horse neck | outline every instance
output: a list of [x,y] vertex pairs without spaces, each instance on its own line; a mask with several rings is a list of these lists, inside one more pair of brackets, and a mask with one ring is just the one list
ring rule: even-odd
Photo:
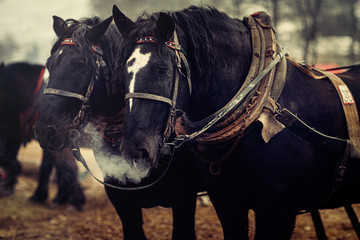
[[17,101],[19,102],[19,110],[22,111],[26,110],[26,109],[32,105],[34,101],[36,96],[34,91],[37,86],[42,68],[44,67],[39,65],[34,65],[22,64],[18,66],[15,74],[16,78],[16,85],[17,85],[16,89],[16,93],[12,93],[14,94],[18,97]]
[[122,104],[124,97],[117,95],[113,95],[109,92],[108,87],[106,83],[107,79],[103,74],[100,74],[99,79],[95,81],[94,87],[90,99],[91,113],[94,118],[99,118],[97,117],[106,118],[110,118],[118,114],[122,108],[123,104]]
[[[194,87],[194,92],[193,92],[189,102],[187,111],[192,121],[198,121],[212,114],[221,108],[229,102],[243,84],[251,64],[251,53],[252,55],[250,32],[248,28],[239,20],[232,19],[232,24],[236,26],[237,32],[229,33],[225,31],[221,31],[215,35],[210,47],[213,49],[215,58],[213,61],[212,65],[204,65],[201,71],[204,72],[211,72],[210,79],[212,80],[209,83],[208,79],[200,78],[195,75],[196,80],[193,77]],[[199,64],[188,59],[191,63],[192,69],[196,68]],[[204,82],[208,83],[207,89],[201,89]]]
[[91,113],[94,118],[110,118],[117,115],[121,110],[124,104],[124,97],[119,95],[113,95],[111,91],[111,83],[114,76],[113,70],[114,68],[114,62],[108,58],[108,55],[104,51],[104,60],[106,64],[106,69],[102,69],[100,72],[99,77],[95,82],[93,90],[90,99]]

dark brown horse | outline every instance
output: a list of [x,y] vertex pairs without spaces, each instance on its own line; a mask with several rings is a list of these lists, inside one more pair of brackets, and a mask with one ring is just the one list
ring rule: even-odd
[[[334,84],[330,81],[337,78],[298,64],[292,58],[287,58],[276,40],[269,16],[264,13],[258,13],[240,20],[233,19],[213,8],[192,7],[179,11],[158,13],[140,18],[134,23],[115,7],[113,13],[116,24],[124,39],[121,44],[119,62],[122,87],[126,92],[126,105],[124,125],[124,136],[121,147],[125,161],[134,162],[149,170],[156,169],[159,153],[168,148],[184,146],[190,148],[196,156],[208,165],[210,180],[208,192],[223,227],[225,239],[248,239],[248,210],[253,209],[256,214],[256,239],[290,239],[295,223],[296,214],[301,210],[338,207],[360,202],[360,162],[357,155],[358,124],[348,124],[342,104],[350,105],[355,120],[360,107],[360,67],[355,67],[338,76],[346,83]],[[355,134],[347,133],[355,125]],[[339,84],[340,88],[340,97],[337,90]]]
[[[0,196],[7,196],[13,194],[17,178],[21,171],[21,166],[17,158],[17,154],[21,144],[25,145],[34,138],[33,128],[38,112],[38,108],[45,85],[43,78],[45,67],[40,65],[24,63],[13,63],[6,66],[2,65],[0,71],[0,109],[1,113],[0,126]],[[71,203],[76,209],[81,210],[85,200],[82,188],[78,179],[78,169],[73,156],[68,150],[52,152],[44,150],[39,173],[38,186],[34,194],[30,200],[39,203],[44,203],[48,197],[48,187],[51,171],[56,167],[58,188],[58,192],[53,202],[57,204]]]

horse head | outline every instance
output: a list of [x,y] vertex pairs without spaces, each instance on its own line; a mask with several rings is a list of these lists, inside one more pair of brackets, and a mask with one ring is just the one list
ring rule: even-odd
[[171,16],[165,13],[157,14],[148,18],[143,18],[133,22],[122,13],[115,5],[113,11],[115,23],[124,38],[120,49],[121,55],[119,64],[122,68],[121,75],[125,93],[126,105],[125,103],[124,134],[120,149],[124,158],[138,168],[148,171],[158,163],[157,161],[160,156],[160,149],[172,135],[177,114],[187,105],[191,90],[190,71],[185,55],[186,46],[181,46],[182,42],[183,31],[177,27]]
[[51,51],[51,55],[47,61],[47,68],[49,72],[49,81],[44,93],[42,101],[39,107],[39,112],[34,129],[36,137],[40,144],[45,149],[49,149],[56,150],[65,147],[67,143],[68,133],[69,128],[74,125],[75,118],[79,122],[86,122],[86,119],[79,119],[80,112],[92,91],[94,86],[100,82],[95,79],[102,73],[109,70],[103,58],[103,52],[101,48],[104,44],[102,38],[109,27],[113,17],[110,17],[102,22],[98,18],[88,19],[78,21],[70,19],[65,21],[59,17],[54,16],[53,28],[58,38]]
[[[199,7],[193,6],[180,11],[157,13],[143,17],[134,22],[130,20],[114,5],[113,14],[116,25],[124,37],[121,49],[124,86],[126,93],[126,108],[124,125],[125,129],[121,150],[125,157],[132,161],[141,161],[146,163],[148,167],[156,165],[159,150],[174,143],[178,146],[173,121],[181,110],[186,111],[185,125],[192,127],[185,130],[185,135],[189,134],[188,129],[195,132],[207,123],[212,115],[227,104],[239,89],[246,77],[251,64],[251,34],[249,26],[244,22],[237,19],[233,19],[213,8]],[[178,92],[176,85],[176,73],[179,77]],[[175,48],[170,47],[174,43]],[[196,124],[191,123],[196,120]]]

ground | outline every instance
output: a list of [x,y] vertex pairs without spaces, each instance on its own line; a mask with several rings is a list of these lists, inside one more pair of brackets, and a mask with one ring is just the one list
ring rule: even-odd
[[[85,190],[87,201],[82,212],[74,211],[70,206],[53,206],[50,201],[44,205],[36,205],[29,202],[29,198],[36,188],[36,182],[41,155],[41,151],[35,141],[20,150],[18,157],[22,164],[23,170],[16,188],[15,194],[11,197],[0,199],[0,239],[13,240],[58,240],[62,239],[73,240],[123,240],[121,223],[115,211],[106,196],[103,187],[89,176],[85,177],[84,169],[80,168],[82,178],[82,184]],[[149,240],[167,240],[171,238],[171,228],[172,222],[170,209],[159,207],[144,210],[144,229]],[[341,208],[333,210],[322,210],[321,213],[329,240],[349,240],[358,239],[344,210]],[[222,240],[222,229],[212,206],[203,206],[199,199],[196,214],[196,232],[198,240]],[[298,215],[295,229],[292,240],[302,240],[317,239],[310,215],[307,213]],[[250,211],[250,239],[253,239],[254,226],[253,228],[254,216]],[[51,186],[50,199],[56,195],[56,186],[53,180]],[[356,213],[360,215],[360,204],[354,206]],[[91,157],[89,150],[85,150],[86,157]]]

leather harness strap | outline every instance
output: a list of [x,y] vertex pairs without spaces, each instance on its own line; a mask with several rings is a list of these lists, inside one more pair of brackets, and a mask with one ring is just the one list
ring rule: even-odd
[[164,102],[170,105],[171,106],[173,105],[173,101],[170,99],[166,97],[161,96],[153,94],[145,93],[136,92],[134,93],[127,93],[125,96],[125,100],[128,99],[132,98],[136,98],[147,99],[157,101]]
[[338,93],[341,100],[342,105],[347,123],[348,135],[351,145],[350,158],[360,159],[360,128],[358,111],[354,100],[350,90],[344,82],[337,76],[330,72],[324,71],[317,68],[312,69],[322,74],[327,77],[332,83],[335,87]]
[[[260,20],[258,15],[253,15],[248,17],[248,23],[251,28],[253,52],[251,67],[243,85],[231,101],[221,109],[207,118],[213,118],[233,104],[236,99],[243,94],[244,90],[252,85],[256,77],[260,75],[265,68],[272,65],[271,70],[259,80],[261,80],[257,88],[253,88],[242,101],[238,102],[236,107],[233,107],[231,114],[229,114],[220,122],[213,126],[206,133],[196,137],[197,144],[214,144],[226,142],[238,137],[253,122],[259,117],[272,91],[273,84],[276,76],[284,82],[286,71],[286,59],[279,54],[282,50],[275,38],[275,32],[273,28],[270,24],[259,24]],[[193,128],[200,123],[191,123],[189,128]],[[281,67],[281,74],[276,74],[278,66]],[[280,56],[279,61],[274,61],[278,55]],[[277,92],[281,92],[282,88]],[[279,96],[279,93],[274,94]]]
[[[344,82],[337,76],[331,72],[322,70],[318,68],[305,65],[299,63],[294,60],[288,56],[287,59],[289,62],[295,66],[305,74],[315,79],[323,79],[328,78],[330,82],[334,85],[335,89],[336,89],[342,104],[346,121],[347,122],[348,136],[347,144],[351,145],[349,158],[360,159],[360,129],[359,116],[356,104],[350,90]],[[313,73],[315,70],[319,75]],[[330,136],[326,136],[327,138],[331,138]]]
[[58,95],[66,97],[69,97],[76,98],[83,102],[84,100],[84,96],[80,94],[63,90],[59,89],[49,88],[45,88],[44,93],[45,94],[49,94]]
[[[346,172],[349,159],[360,159],[360,133],[359,116],[355,102],[350,91],[344,82],[337,76],[329,72],[295,62],[292,58],[288,57],[289,62],[298,68],[305,74],[315,79],[324,79],[327,77],[336,89],[339,95],[343,108],[348,130],[348,139],[343,139],[327,135],[320,132],[309,126],[296,116],[296,115],[285,108],[277,110],[276,119],[300,136],[310,141],[314,144],[331,149],[337,152],[343,151],[343,156],[338,162],[331,181],[327,188],[318,201],[318,205],[322,206],[328,202],[334,195],[343,181]],[[312,71],[319,73],[321,75],[315,75]]]

